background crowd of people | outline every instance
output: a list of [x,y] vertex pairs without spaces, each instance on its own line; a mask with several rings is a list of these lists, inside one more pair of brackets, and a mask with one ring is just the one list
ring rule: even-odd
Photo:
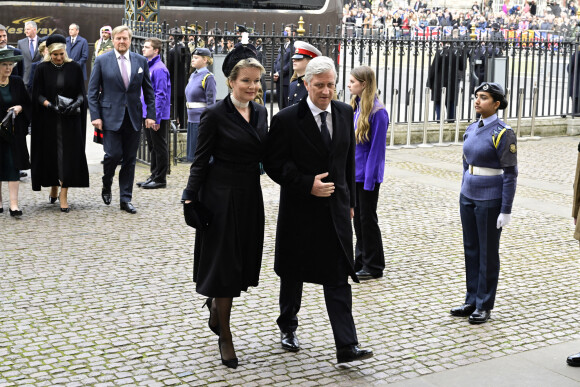
[[366,0],[354,0],[344,6],[343,15],[343,22],[346,26],[358,28],[364,33],[381,28],[389,32],[389,36],[398,35],[406,36],[418,31],[423,31],[430,28],[447,27],[459,30],[463,33],[471,30],[472,26],[476,27],[478,33],[482,30],[490,29],[495,26],[507,36],[507,31],[520,31],[531,30],[550,31],[560,34],[568,34],[576,29],[578,22],[578,7],[575,0],[568,1],[566,7],[562,7],[557,1],[549,2],[545,8],[539,8],[535,0],[526,0],[523,5],[517,5],[505,0],[502,7],[494,9],[492,1],[475,1],[469,10],[443,7],[436,1],[429,2],[418,0],[414,2],[387,0],[379,0],[371,2]]

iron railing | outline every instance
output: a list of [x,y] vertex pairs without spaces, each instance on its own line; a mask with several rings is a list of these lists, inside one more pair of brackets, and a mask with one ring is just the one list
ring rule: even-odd
[[[507,89],[509,105],[504,114],[503,119],[512,119],[518,116],[520,100],[522,104],[521,114],[523,118],[571,115],[573,107],[569,100],[568,85],[577,96],[576,89],[580,82],[573,82],[579,75],[569,75],[567,69],[579,43],[576,35],[534,39],[530,34],[514,39],[487,39],[489,35],[482,35],[485,39],[467,36],[452,38],[440,35],[421,36],[400,34],[392,29],[374,29],[365,34],[354,34],[345,28],[317,27],[309,26],[303,36],[294,36],[293,40],[305,40],[319,48],[323,54],[336,60],[338,76],[337,90],[339,99],[349,101],[350,95],[347,86],[351,68],[366,64],[375,70],[380,97],[396,123],[418,123],[424,121],[426,108],[428,113],[427,121],[439,122],[434,101],[444,88],[446,96],[440,107],[448,121],[454,121],[449,113],[463,121],[475,120],[472,100],[473,89],[483,81],[499,82]],[[136,22],[129,25],[133,30],[133,51],[140,52],[145,38],[157,36],[165,42],[164,59],[170,48],[170,39],[186,39],[191,49],[200,46],[209,47],[214,52],[220,52],[218,41],[239,38],[227,24],[221,27],[195,23],[170,30],[167,24],[149,24]],[[270,75],[274,73],[274,61],[285,40],[282,25],[272,25],[268,31],[265,24],[260,28],[253,25],[250,42],[261,40],[262,63],[266,69],[265,83],[265,103],[271,116],[277,111],[275,85]],[[176,138],[170,142],[175,163],[183,156],[185,150],[175,149],[177,142]],[[189,64],[184,62],[184,68],[172,69],[190,74]],[[174,137],[184,130],[185,124],[173,130]],[[215,68],[212,72],[221,74],[221,69]],[[171,86],[185,88],[185,84]],[[537,111],[532,114],[533,105]]]

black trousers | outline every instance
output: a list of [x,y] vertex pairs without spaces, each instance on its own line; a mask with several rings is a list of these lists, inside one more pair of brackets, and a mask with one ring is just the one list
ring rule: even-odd
[[276,82],[276,93],[278,101],[278,105],[280,110],[288,106],[288,91],[289,85],[280,85],[280,82]]
[[463,230],[463,235],[466,275],[466,294],[465,303],[475,305],[478,310],[492,310],[494,305],[499,276],[500,264],[499,249],[501,230],[496,227],[497,221],[501,208],[501,199],[479,201],[470,199],[460,194],[460,213]]
[[356,183],[356,205],[354,215],[354,227],[357,240],[355,247],[355,271],[364,270],[374,275],[382,274],[385,267],[385,260],[381,232],[378,223],[377,208],[380,185],[379,183],[375,184],[375,188],[372,192],[364,190],[364,183]]
[[139,146],[141,135],[140,131],[136,131],[133,126],[126,110],[123,122],[119,131],[103,130],[103,147],[105,153],[103,167],[104,175],[102,179],[104,188],[111,188],[116,168],[120,160],[123,160],[119,174],[120,202],[130,202],[132,199],[132,194],[135,172],[135,167],[137,151]]
[[167,136],[169,124],[169,120],[162,120],[160,124],[160,128],[156,131],[150,128],[146,128],[143,126],[147,141],[149,151],[151,152],[151,163],[150,168],[152,180],[157,183],[166,183],[166,178],[169,166],[169,156],[168,151]]
[[[351,345],[358,345],[356,329],[352,315],[352,291],[345,271],[344,281],[341,281],[332,285],[323,285],[324,294],[327,311],[333,332],[336,348],[340,348]],[[277,323],[281,331],[286,333],[296,331],[298,324],[298,319],[297,315],[301,306],[303,283],[294,279],[281,277],[279,302],[281,314],[277,320]]]

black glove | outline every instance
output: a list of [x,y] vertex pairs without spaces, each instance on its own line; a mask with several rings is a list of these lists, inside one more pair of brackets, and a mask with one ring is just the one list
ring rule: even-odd
[[64,115],[72,115],[79,114],[79,109],[83,103],[83,99],[82,95],[79,95],[73,103],[67,107],[66,107],[62,113]]
[[48,102],[48,105],[46,107],[47,109],[52,110],[57,113],[60,113],[57,105],[53,105],[52,103]]

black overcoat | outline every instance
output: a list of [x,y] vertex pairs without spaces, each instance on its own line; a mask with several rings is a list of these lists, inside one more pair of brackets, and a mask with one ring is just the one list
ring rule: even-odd
[[[332,284],[345,279],[345,275],[349,275],[358,283],[353,267],[353,243],[350,211],[355,205],[355,180],[354,163],[355,141],[353,123],[353,110],[349,105],[336,101],[331,102],[333,133],[330,153],[325,146],[319,128],[305,98],[297,104],[282,110],[272,120],[267,145],[267,153],[264,166],[269,176],[281,186],[275,250],[275,272],[281,277],[286,277],[305,282]],[[335,182],[335,191],[330,198],[315,197],[311,193],[315,175],[330,172],[325,182]],[[344,273],[339,267],[347,268],[348,273]],[[341,265],[339,260],[345,260]]]
[[[86,135],[87,100],[84,88],[84,80],[81,66],[74,62],[64,63],[63,67],[56,67],[50,62],[42,62],[36,67],[33,83],[33,93],[32,97],[33,109],[31,140],[31,166],[32,189],[38,191],[43,187],[58,186],[67,187],[89,187],[89,177],[85,149]],[[72,99],[83,98],[80,114],[65,116],[43,106],[43,101],[47,100],[53,104],[56,103],[57,94]]]
[[441,102],[442,96],[442,88],[446,86],[446,107],[456,103],[460,78],[459,73],[465,69],[463,53],[455,47],[445,47],[438,51],[430,66],[428,76],[427,85],[431,90],[431,100],[437,102]]
[[[26,136],[28,133],[29,119],[31,112],[31,104],[29,95],[24,85],[22,78],[18,76],[10,76],[8,85],[12,99],[12,102],[6,102],[0,95],[0,120],[4,118],[9,108],[13,106],[22,105],[22,112],[16,116],[14,130],[15,140],[9,143],[3,143],[2,146],[9,146],[11,150],[14,166],[17,170],[25,170],[30,168],[29,154],[26,142]],[[2,157],[0,157],[0,171],[3,167],[2,164]]]
[[196,231],[194,259],[194,277],[197,292],[208,297],[237,297],[250,286],[257,286],[261,266],[264,235],[264,210],[260,179],[260,163],[263,157],[267,132],[267,111],[263,106],[250,102],[251,110],[251,123],[247,122],[232,104],[229,95],[225,99],[209,107],[202,113],[198,130],[198,139],[194,161],[191,166],[189,180],[182,198],[188,200],[200,200],[214,215],[208,229]]

